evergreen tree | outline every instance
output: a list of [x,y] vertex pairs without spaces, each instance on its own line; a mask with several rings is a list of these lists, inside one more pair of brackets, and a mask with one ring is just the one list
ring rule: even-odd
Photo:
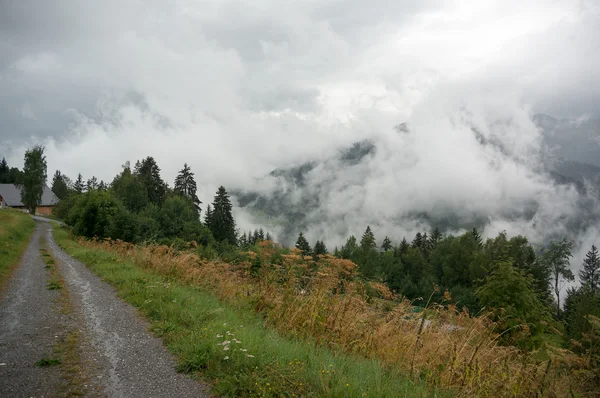
[[377,247],[375,237],[369,225],[367,227],[361,239],[360,244],[361,249],[366,252],[374,249]]
[[381,247],[382,248],[384,252],[386,252],[392,249],[392,245],[391,241],[387,235],[384,239],[384,240]]
[[187,198],[192,201],[192,202],[200,215],[200,205],[202,202],[198,199],[197,194],[197,186],[194,178],[194,174],[191,170],[187,163],[184,163],[184,168],[180,171],[175,180],[174,187],[174,192]]
[[431,232],[429,239],[429,245],[432,249],[436,247],[438,243],[442,240],[443,236],[439,229],[436,226]]
[[245,231],[240,238],[238,244],[240,247],[244,248],[248,247],[248,239],[247,234]]
[[411,245],[412,248],[419,248],[419,249],[423,248],[424,244],[423,236],[422,233],[418,232],[412,242]]
[[10,169],[7,162],[5,158],[1,158],[3,159],[0,162],[0,183],[8,183]]
[[319,255],[326,255],[328,252],[325,244],[323,241],[317,240],[314,247],[314,253],[315,257]]
[[399,246],[398,245],[398,250],[399,254],[403,254],[407,252],[410,246],[408,242],[404,236],[401,242]]
[[208,205],[206,211],[204,219],[204,224],[208,227],[210,228],[211,222],[212,224],[213,214],[212,209],[210,205]]
[[112,190],[128,209],[133,212],[138,213],[147,207],[149,202],[147,190],[140,178],[132,173],[128,163],[123,166],[123,171],[113,179],[111,186]]
[[341,253],[337,246],[336,245],[333,252],[333,256],[337,257],[335,258],[339,258],[341,257]]
[[87,189],[87,191],[93,190],[98,188],[98,181],[96,177],[94,175],[93,177],[87,180],[87,185],[86,183]]
[[258,235],[259,241],[263,241],[265,240],[265,236],[264,231],[261,227],[258,232]]
[[273,239],[270,233],[268,231],[266,234],[265,240],[269,241],[273,241]]
[[302,251],[303,255],[309,255],[311,252],[311,248],[308,241],[307,241],[302,232],[300,232],[295,245],[296,248]]
[[340,254],[341,258],[348,259],[352,259],[357,251],[358,247],[357,241],[355,236],[351,235],[347,240],[345,244],[341,247]]
[[164,202],[167,191],[167,187],[160,175],[160,170],[154,158],[149,156],[141,161],[136,162],[134,174],[138,177],[145,187],[147,192],[147,196],[150,202],[160,206]]
[[53,177],[52,187],[51,188],[57,198],[61,200],[65,198],[68,194],[68,187],[64,177],[60,171],[57,169]]
[[552,285],[556,298],[556,303],[557,309],[556,313],[557,317],[560,316],[560,292],[562,289],[565,281],[574,281],[574,276],[572,272],[569,268],[569,260],[572,255],[572,242],[566,239],[559,241],[552,241],[542,254],[542,260],[545,266],[549,269],[551,277]]
[[218,243],[219,242],[225,241],[232,245],[236,245],[237,241],[235,223],[232,213],[232,205],[230,201],[228,193],[224,187],[220,186],[217,192],[212,205],[212,212],[211,221],[208,225]]
[[47,178],[47,167],[46,158],[44,155],[44,147],[37,145],[25,152],[24,165],[22,179],[19,184],[21,191],[21,201],[31,214],[35,214],[36,207],[40,204]]
[[582,285],[589,286],[591,293],[594,294],[600,285],[600,259],[597,247],[593,244],[591,248],[588,252],[584,260],[583,269],[580,270],[579,275]]
[[471,235],[472,234],[475,241],[480,247],[483,245],[483,241],[481,236],[477,228],[473,228],[471,231]]
[[77,179],[74,184],[73,187],[74,191],[77,193],[83,193],[85,187],[84,184],[82,175],[79,172]]
[[107,190],[108,188],[106,183],[105,183],[102,179],[98,185],[98,189],[101,190]]

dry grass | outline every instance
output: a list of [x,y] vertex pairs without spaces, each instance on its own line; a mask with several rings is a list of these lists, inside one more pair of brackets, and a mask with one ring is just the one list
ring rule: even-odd
[[[550,360],[539,361],[534,353],[522,353],[515,348],[499,345],[494,323],[485,316],[474,317],[446,303],[429,303],[426,311],[416,315],[410,302],[395,297],[385,285],[363,282],[357,276],[356,265],[350,261],[322,255],[318,261],[302,257],[296,252],[285,254],[272,242],[263,242],[257,253],[250,252],[236,264],[201,260],[192,250],[179,252],[166,246],[137,247],[120,241],[81,241],[79,245],[107,250],[128,258],[142,268],[190,285],[196,285],[211,289],[220,298],[244,307],[253,306],[273,326],[283,334],[316,339],[319,344],[338,350],[378,359],[391,368],[398,368],[415,378],[434,386],[455,391],[459,396],[522,397],[598,396],[589,362],[567,350],[545,347]],[[445,300],[451,299],[446,292]]]

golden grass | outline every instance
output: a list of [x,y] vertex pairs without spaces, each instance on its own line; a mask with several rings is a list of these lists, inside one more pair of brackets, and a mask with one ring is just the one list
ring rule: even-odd
[[[283,254],[273,242],[262,242],[260,251],[247,253],[245,259],[235,264],[202,260],[192,251],[177,251],[166,246],[139,247],[119,241],[81,241],[81,245],[111,251],[132,261],[141,268],[175,279],[186,284],[209,288],[222,299],[246,307],[251,305],[266,318],[267,323],[288,336],[309,337],[330,348],[378,359],[387,366],[400,369],[413,377],[434,386],[455,391],[458,396],[525,397],[595,396],[597,389],[588,360],[562,348],[546,347],[549,360],[538,361],[535,354],[500,345],[494,323],[485,316],[473,317],[447,303],[429,303],[426,311],[415,315],[411,303],[394,296],[385,285],[365,282],[357,277],[356,265],[350,261],[322,255],[316,262],[295,252]],[[446,291],[445,300],[451,299]]]

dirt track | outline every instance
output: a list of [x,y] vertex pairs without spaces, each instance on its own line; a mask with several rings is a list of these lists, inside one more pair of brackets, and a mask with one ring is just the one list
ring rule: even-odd
[[[138,316],[135,309],[117,297],[112,287],[103,282],[83,265],[63,252],[53,240],[51,224],[39,221],[36,230],[22,260],[0,301],[0,397],[58,397],[67,395],[70,388],[76,388],[86,396],[127,397],[208,397],[206,386],[175,372],[175,362],[160,340],[151,336],[147,330],[148,324]],[[72,335],[78,335],[76,351],[79,371],[66,375],[65,366],[38,367],[35,363],[43,358],[55,357],[57,348]],[[57,263],[55,268],[65,282],[62,290],[49,290],[47,286],[50,277],[40,254],[40,246],[44,236],[49,250]]]

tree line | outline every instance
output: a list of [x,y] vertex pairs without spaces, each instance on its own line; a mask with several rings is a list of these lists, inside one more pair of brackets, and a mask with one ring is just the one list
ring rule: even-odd
[[[395,245],[387,235],[379,246],[371,227],[367,226],[359,241],[351,235],[340,248],[335,247],[331,255],[355,262],[364,278],[384,283],[395,292],[412,300],[417,305],[424,306],[429,301],[441,301],[448,292],[453,304],[477,315],[490,308],[503,309],[494,317],[506,332],[502,336],[508,342],[530,348],[540,346],[551,329],[564,330],[564,342],[579,341],[594,328],[589,315],[600,316],[600,259],[596,245],[592,245],[579,272],[579,287],[568,288],[564,302],[561,295],[566,284],[577,279],[569,267],[574,243],[566,239],[552,241],[537,250],[521,235],[509,238],[504,231],[496,237],[483,240],[478,230],[473,229],[458,236],[443,235],[439,229],[417,233],[410,243],[405,237]],[[316,257],[329,253],[323,241],[317,240],[312,248],[301,231],[294,246],[306,256]],[[525,324],[529,331],[523,339],[521,331]]]

